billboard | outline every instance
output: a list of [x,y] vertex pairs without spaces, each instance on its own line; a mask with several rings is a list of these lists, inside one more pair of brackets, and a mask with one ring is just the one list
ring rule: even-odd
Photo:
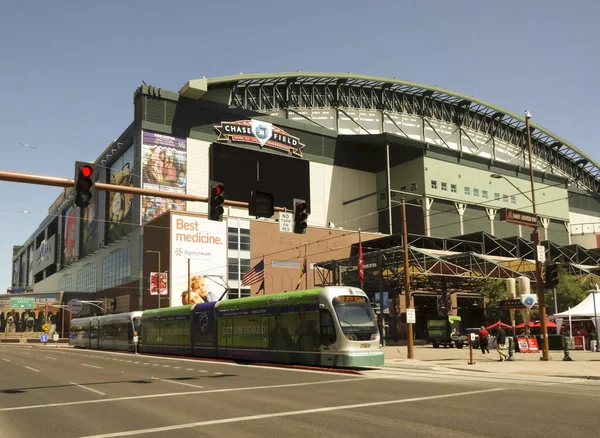
[[[150,277],[150,295],[156,295],[160,293],[160,295],[167,295],[168,291],[167,285],[168,283],[168,274],[164,272],[159,273],[155,272],[151,272]],[[158,284],[160,276],[160,287]]]
[[[186,139],[142,130],[142,188],[174,193],[186,193],[187,177],[187,148]],[[168,210],[174,210],[181,211],[185,210],[185,202],[160,197],[144,196],[142,200],[142,223],[146,222]]]
[[[99,248],[104,224],[101,213],[103,204],[102,199],[102,192],[96,191],[93,195],[92,201],[89,206],[82,211],[82,238],[81,236],[83,256],[91,254]],[[105,182],[105,172],[100,172],[100,176],[96,182]]]
[[[133,228],[132,216],[133,206],[133,195],[129,194],[110,192],[108,196],[108,240],[113,241],[118,239],[129,233]],[[134,168],[134,147],[129,147],[110,168],[110,184],[114,184],[124,186],[133,186]]]
[[[225,291],[227,272],[227,222],[211,221],[207,219],[173,213],[171,217],[171,228],[170,305],[175,306],[205,302],[218,301]],[[188,259],[190,266],[190,279],[191,290],[188,294]]]
[[42,241],[39,246],[35,251],[33,260],[32,261],[32,272],[34,275],[51,265],[55,263],[55,247],[56,235],[52,235],[51,237]]
[[77,221],[76,214],[77,208],[73,205],[65,210],[64,217],[63,248],[63,266],[67,266],[73,263],[76,259],[76,229]]

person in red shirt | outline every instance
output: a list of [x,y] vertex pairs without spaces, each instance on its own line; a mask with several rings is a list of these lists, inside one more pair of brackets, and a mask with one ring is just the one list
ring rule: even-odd
[[484,328],[486,327],[482,326],[479,332],[479,345],[483,354],[487,353],[489,354],[490,353],[489,348],[489,332]]

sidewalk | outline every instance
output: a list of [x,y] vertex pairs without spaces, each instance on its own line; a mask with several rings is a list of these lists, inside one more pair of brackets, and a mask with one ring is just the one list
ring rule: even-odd
[[551,361],[540,361],[541,353],[515,353],[513,362],[500,362],[498,353],[490,348],[490,354],[482,354],[480,350],[473,349],[474,365],[469,365],[470,354],[468,346],[462,349],[450,348],[439,348],[435,349],[430,345],[415,345],[414,350],[414,359],[407,359],[407,346],[384,346],[385,362],[397,365],[402,364],[410,367],[445,368],[493,373],[567,377],[600,380],[600,353],[585,351],[569,351],[572,361],[563,361],[564,351],[550,351]]

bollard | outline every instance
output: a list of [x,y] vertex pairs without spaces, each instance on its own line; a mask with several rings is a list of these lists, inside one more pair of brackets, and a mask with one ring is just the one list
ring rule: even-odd
[[468,341],[469,345],[469,354],[470,358],[468,364],[470,365],[474,365],[475,363],[473,353],[473,344],[472,340],[470,340]]
[[574,360],[570,357],[569,350],[568,340],[565,336],[564,339],[564,354],[563,361],[572,361]]
[[513,340],[510,336],[508,339],[508,356],[506,359],[506,361],[515,361],[514,355],[513,344]]

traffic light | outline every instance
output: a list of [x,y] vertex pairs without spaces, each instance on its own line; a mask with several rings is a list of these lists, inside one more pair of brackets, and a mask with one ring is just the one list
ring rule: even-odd
[[75,167],[75,188],[76,192],[75,203],[78,207],[84,208],[88,207],[92,199],[93,191],[95,183],[94,180],[94,167],[88,163],[76,162]]
[[305,200],[299,199],[294,199],[293,203],[294,205],[294,233],[301,234],[305,234],[307,226],[307,219],[308,215],[307,210],[307,204]]
[[218,221],[223,221],[223,214],[224,210],[223,206],[224,200],[224,186],[221,182],[210,181],[209,209],[208,215],[209,220]]
[[559,266],[554,263],[546,265],[545,276],[545,287],[549,289],[557,286],[559,282],[558,274],[559,276],[558,270]]

